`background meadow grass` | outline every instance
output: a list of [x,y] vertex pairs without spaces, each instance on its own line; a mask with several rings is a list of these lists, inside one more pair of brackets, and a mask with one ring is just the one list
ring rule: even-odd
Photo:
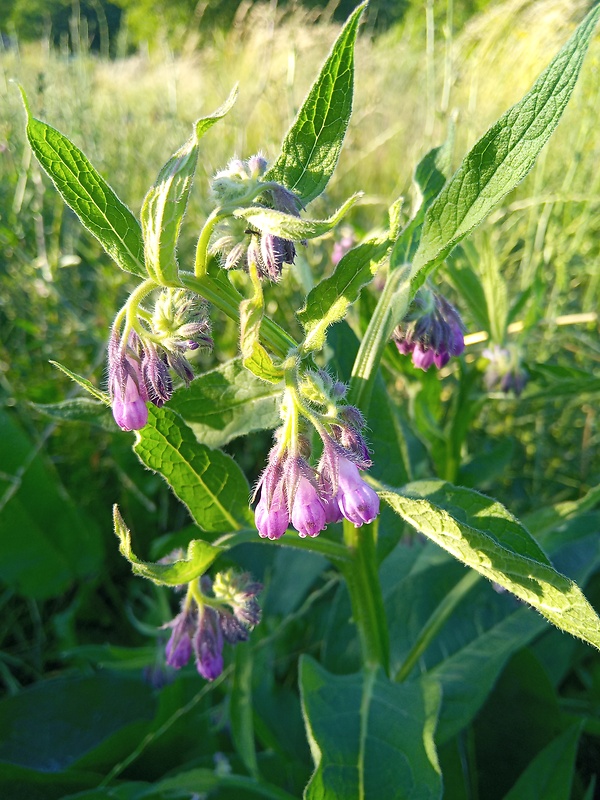
[[[179,263],[191,265],[200,222],[210,210],[208,179],[234,155],[247,157],[260,149],[272,159],[340,26],[303,11],[283,12],[258,4],[240,15],[231,31],[215,34],[198,49],[187,40],[176,54],[164,41],[136,54],[109,61],[92,54],[82,38],[78,54],[62,53],[43,43],[7,46],[0,55],[0,431],[15,458],[0,446],[0,575],[5,587],[0,599],[0,679],[9,695],[53,672],[87,670],[90,660],[81,647],[103,644],[139,649],[141,663],[151,666],[155,655],[146,633],[168,618],[168,597],[131,578],[111,532],[110,505],[117,501],[131,524],[140,554],[152,555],[155,537],[184,528],[189,519],[157,477],[145,472],[131,451],[129,437],[112,430],[51,422],[32,405],[56,402],[77,393],[72,383],[47,363],[52,358],[102,385],[105,341],[112,318],[134,283],[115,267],[69,211],[32,158],[24,136],[24,113],[14,79],[26,89],[33,114],[70,136],[136,214],[162,163],[188,137],[193,120],[216,109],[239,81],[239,98],[231,114],[204,139],[195,185],[180,244]],[[449,473],[449,461],[428,444],[424,407],[441,431],[455,413],[456,380],[432,389],[435,376],[419,375],[388,352],[386,370],[396,370],[397,402],[406,407],[423,452],[423,473],[467,480],[478,455],[496,461],[482,487],[516,512],[530,512],[561,500],[575,500],[600,482],[598,443],[600,244],[600,38],[595,36],[570,107],[531,174],[482,227],[456,261],[457,268],[469,263],[495,297],[497,328],[518,320],[522,328],[508,337],[521,345],[533,381],[521,399],[499,396],[474,400],[468,435],[460,445],[461,473]],[[589,4],[576,0],[513,0],[492,3],[452,35],[453,5],[411,9],[403,23],[376,38],[363,36],[357,45],[355,110],[337,171],[325,195],[309,209],[312,217],[332,212],[352,192],[363,189],[366,198],[347,219],[357,238],[384,224],[389,204],[403,194],[407,218],[414,199],[410,181],[415,164],[428,150],[454,135],[454,166],[497,117],[523,95],[584,14]],[[299,307],[312,276],[329,270],[333,236],[308,246],[278,296],[270,295],[269,313],[282,318]],[[74,520],[55,535],[48,521],[48,509],[60,501],[88,528],[87,564],[68,563],[63,551],[79,542]],[[265,433],[230,448],[250,474],[259,472],[270,437]],[[199,362],[205,368],[235,353],[235,331],[215,317],[216,354]],[[442,282],[463,313],[469,332],[480,331],[478,321],[447,274]],[[481,340],[467,348],[466,369],[482,373]],[[291,659],[309,638],[305,632],[297,636]],[[28,530],[24,507],[34,519],[35,535]],[[51,563],[55,581],[46,579]]]

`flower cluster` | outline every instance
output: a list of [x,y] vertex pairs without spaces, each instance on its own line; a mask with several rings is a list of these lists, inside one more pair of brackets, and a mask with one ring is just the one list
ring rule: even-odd
[[393,338],[400,353],[404,355],[412,354],[413,365],[426,371],[434,363],[439,369],[446,365],[452,356],[459,356],[464,350],[464,325],[458,312],[446,298],[429,290],[425,290],[416,296],[412,309],[408,316],[394,331]]
[[[251,262],[256,265],[259,276],[277,282],[281,277],[284,264],[293,264],[296,255],[295,242],[265,231],[261,232],[253,228],[243,219],[231,216],[219,225],[209,251],[221,257],[223,267],[227,269],[240,268],[247,270]],[[250,199],[255,200],[254,205],[277,210],[297,217],[302,206],[296,195],[281,184],[261,180],[266,170],[267,163],[263,156],[259,154],[246,161],[233,159],[226,169],[216,175],[211,186],[216,198],[223,204],[242,204]]]
[[163,627],[171,629],[171,634],[165,649],[167,665],[179,669],[186,665],[193,653],[198,673],[207,680],[214,680],[223,671],[223,651],[224,641],[233,645],[248,639],[250,630],[260,622],[261,612],[256,596],[263,589],[260,584],[252,581],[247,573],[239,575],[231,570],[216,575],[214,582],[206,575],[190,583],[179,614]]
[[504,347],[494,344],[484,350],[482,355],[489,360],[484,377],[485,386],[488,391],[499,391],[507,394],[512,392],[518,397],[524,389],[529,377],[527,371],[522,367],[519,349],[513,346]]
[[346,388],[343,384],[333,381],[327,373],[320,371],[309,376],[303,387],[305,396],[311,395],[311,402],[329,406],[329,414],[307,413],[308,418],[315,427],[322,441],[322,454],[316,470],[309,465],[310,448],[306,437],[294,434],[298,404],[288,398],[288,407],[283,409],[287,423],[275,433],[276,442],[269,454],[268,463],[258,483],[255,496],[260,492],[260,498],[255,510],[255,523],[261,538],[280,539],[291,523],[301,537],[316,536],[330,523],[338,522],[344,517],[357,526],[371,522],[379,512],[379,497],[360,477],[359,469],[366,469],[372,464],[362,432],[365,422],[359,410],[350,405],[337,406],[337,401],[345,394]]
[[207,305],[205,301],[179,289],[164,289],[156,301],[153,313],[145,320],[148,328],[147,334],[131,330],[126,338],[121,338],[117,326],[113,327],[108,347],[108,386],[114,419],[123,430],[141,429],[148,422],[147,400],[160,407],[171,398],[173,391],[171,369],[187,384],[193,379],[193,370],[185,355],[186,351],[212,346]]

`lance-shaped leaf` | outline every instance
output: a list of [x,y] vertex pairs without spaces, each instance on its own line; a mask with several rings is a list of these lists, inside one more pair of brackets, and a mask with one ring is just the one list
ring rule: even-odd
[[264,299],[261,285],[257,271],[256,264],[252,263],[248,266],[254,292],[252,297],[240,303],[240,348],[244,367],[261,379],[273,383],[278,383],[284,378],[284,371],[275,364],[266,350],[260,342],[260,331],[264,310]]
[[600,14],[600,6],[596,6],[581,23],[570,39],[540,76],[525,97],[502,116],[477,143],[466,157],[458,170],[431,206],[426,216],[419,247],[413,261],[413,277],[419,274],[418,283],[422,282],[430,271],[447,256],[456,244],[480,223],[505,195],[518,185],[531,169],[538,155],[556,127],[571,96],[585,55]]
[[450,168],[450,159],[452,142],[451,138],[441,146],[433,149],[417,164],[413,180],[419,195],[419,205],[413,217],[397,239],[390,258],[390,265],[392,269],[413,259],[419,243],[426,212],[445,185]]
[[260,206],[252,206],[238,209],[234,212],[236,217],[241,217],[260,231],[276,235],[289,240],[297,241],[316,238],[324,235],[334,228],[348,211],[363,194],[359,192],[351,197],[329,218],[325,220],[316,220],[306,219],[279,211]]
[[209,532],[229,532],[253,526],[253,516],[248,506],[249,487],[244,475],[233,459],[218,450],[211,450],[197,441],[192,431],[180,417],[167,409],[150,406],[148,424],[136,433],[135,451],[142,462],[149,468],[161,474],[177,496],[187,507],[196,524],[203,530]]
[[326,332],[328,327],[344,318],[350,305],[354,303],[359,296],[362,288],[371,281],[379,265],[388,253],[391,242],[386,238],[365,242],[346,253],[337,265],[333,274],[315,286],[307,296],[305,306],[297,313],[307,335],[301,348],[306,352],[323,349]]
[[236,358],[196,378],[187,389],[177,390],[169,403],[169,408],[179,414],[194,432],[197,439],[210,447],[220,447],[235,438],[253,431],[276,428],[280,423],[279,406],[281,398],[281,389],[256,377],[242,366],[241,359]]
[[433,739],[440,699],[439,685],[428,681],[418,681],[401,684],[393,684],[381,673],[368,672],[349,675],[333,675],[307,656],[302,656],[300,671],[300,683],[303,711],[313,758],[316,769],[305,791],[305,800],[358,800],[362,798],[410,798],[414,800],[434,800],[442,794],[441,778]]
[[526,530],[499,504],[471,490],[459,489],[448,484],[424,481],[410,484],[401,491],[385,489],[379,495],[397,513],[417,530],[427,536],[468,566],[507,589],[539,611],[544,617],[561,629],[581,638],[600,650],[600,620],[576,584],[553,568],[539,546]]
[[63,365],[55,361],[50,361],[51,364],[60,370],[94,397],[106,405],[110,405],[110,398],[107,393],[103,392],[96,387],[87,379],[73,372]]
[[120,430],[115,421],[107,405],[103,402],[85,397],[76,397],[51,404],[32,404],[33,408],[43,415],[57,421],[70,422],[81,422],[98,426],[106,430],[113,432]]
[[157,584],[176,586],[190,582],[204,574],[217,557],[225,548],[213,545],[202,540],[192,540],[189,544],[185,558],[180,559],[168,564],[147,562],[140,560],[133,552],[131,545],[131,534],[124,521],[117,506],[113,506],[113,516],[114,530],[119,539],[119,549],[121,553],[131,564],[133,572],[151,580]]
[[83,224],[98,240],[109,255],[121,269],[146,278],[144,263],[144,249],[140,225],[132,213],[95,169],[84,154],[63,134],[41,121],[31,116],[25,93],[20,89],[27,114],[27,138],[39,162],[51,179],[67,205],[75,212]]
[[282,150],[276,161],[266,174],[265,179],[279,182],[297,194],[302,203],[306,204],[323,192],[337,164],[352,110],[354,78],[354,49],[359,21],[367,3],[363,3],[353,12],[340,34],[316,81],[313,85],[282,145]]
[[162,168],[154,185],[146,195],[141,212],[141,219],[144,242],[146,267],[150,277],[163,284],[177,284],[178,272],[176,250],[180,227],[186,208],[198,160],[198,147],[200,139],[214,124],[225,116],[234,104],[238,88],[234,88],[226,102],[211,115],[196,121],[191,137],[167,162]]

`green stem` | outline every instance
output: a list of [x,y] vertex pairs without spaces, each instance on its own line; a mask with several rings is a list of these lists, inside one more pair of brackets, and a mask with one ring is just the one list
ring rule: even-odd
[[[215,280],[212,276],[205,274],[200,277],[181,272],[179,278],[185,287],[202,296],[234,321],[239,323],[240,316],[239,311],[239,305],[244,299],[229,282]],[[290,350],[297,347],[297,342],[287,333],[268,317],[264,317],[261,326],[261,337],[276,355],[282,358],[286,357]]]
[[351,600],[353,616],[359,632],[364,665],[372,670],[380,666],[389,674],[389,637],[381,588],[377,571],[376,544],[377,520],[358,528],[345,519],[343,525],[345,543],[350,554],[350,561],[341,567],[347,584]]
[[349,402],[359,407],[365,416],[367,415],[374,383],[379,365],[384,349],[392,334],[394,328],[405,314],[409,303],[410,275],[410,265],[391,271],[363,338],[353,367],[349,393]]
[[198,242],[196,250],[195,267],[195,274],[197,278],[201,278],[205,276],[207,272],[208,260],[208,247],[215,225],[221,220],[230,214],[225,212],[220,206],[212,211],[202,229]]
[[420,634],[394,678],[395,682],[401,682],[408,678],[419,659],[428,647],[462,599],[482,577],[472,569],[463,579],[459,581],[445,597],[431,615],[422,629]]
[[325,557],[333,564],[341,568],[350,563],[351,559],[347,547],[337,542],[328,539],[323,536],[314,538],[308,537],[304,539],[297,536],[295,532],[292,536],[288,535],[275,542],[269,539],[257,538],[256,529],[247,529],[249,530],[226,534],[212,544],[230,549],[241,544],[245,544],[249,542],[263,544],[267,546],[284,547],[314,552]]
[[[351,564],[344,572],[350,595],[354,618],[359,631],[364,664],[370,667],[381,666],[389,673],[389,637],[382,593],[377,569],[376,546],[376,522],[358,529],[348,522],[344,522],[344,539],[352,555]],[[384,288],[361,343],[352,372],[348,402],[359,407],[363,413],[367,417],[373,387],[383,352],[395,326],[404,315],[408,306],[410,282],[409,278],[410,266],[394,269],[389,274]]]

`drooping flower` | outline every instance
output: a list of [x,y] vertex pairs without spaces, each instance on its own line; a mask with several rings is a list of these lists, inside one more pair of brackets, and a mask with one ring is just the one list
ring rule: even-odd
[[488,391],[499,391],[507,394],[512,393],[518,397],[524,389],[529,377],[528,373],[522,365],[520,351],[518,347],[510,345],[506,347],[493,344],[484,350],[482,354],[489,362],[486,369],[484,377],[485,386]]
[[180,669],[185,666],[193,655],[198,673],[207,680],[214,680],[223,671],[223,650],[224,642],[234,645],[248,639],[250,630],[260,622],[261,614],[257,599],[262,587],[259,583],[252,581],[248,573],[238,574],[230,570],[216,575],[214,583],[206,574],[188,584],[186,595],[182,602],[179,614],[163,627],[171,629],[171,635],[165,647],[166,663],[174,669]]
[[423,290],[415,299],[412,309],[406,318],[394,331],[393,338],[400,353],[404,355],[412,354],[413,365],[426,371],[433,363],[440,369],[448,363],[451,357],[460,355],[464,350],[464,325],[458,312],[450,302],[441,295],[427,290]]
[[133,331],[129,335],[127,344],[123,345],[117,332],[113,330],[110,338],[108,350],[108,385],[114,419],[122,429],[128,431],[141,429],[146,425],[148,418],[148,411],[146,402],[149,398],[142,372],[139,352],[140,344],[137,336]]

